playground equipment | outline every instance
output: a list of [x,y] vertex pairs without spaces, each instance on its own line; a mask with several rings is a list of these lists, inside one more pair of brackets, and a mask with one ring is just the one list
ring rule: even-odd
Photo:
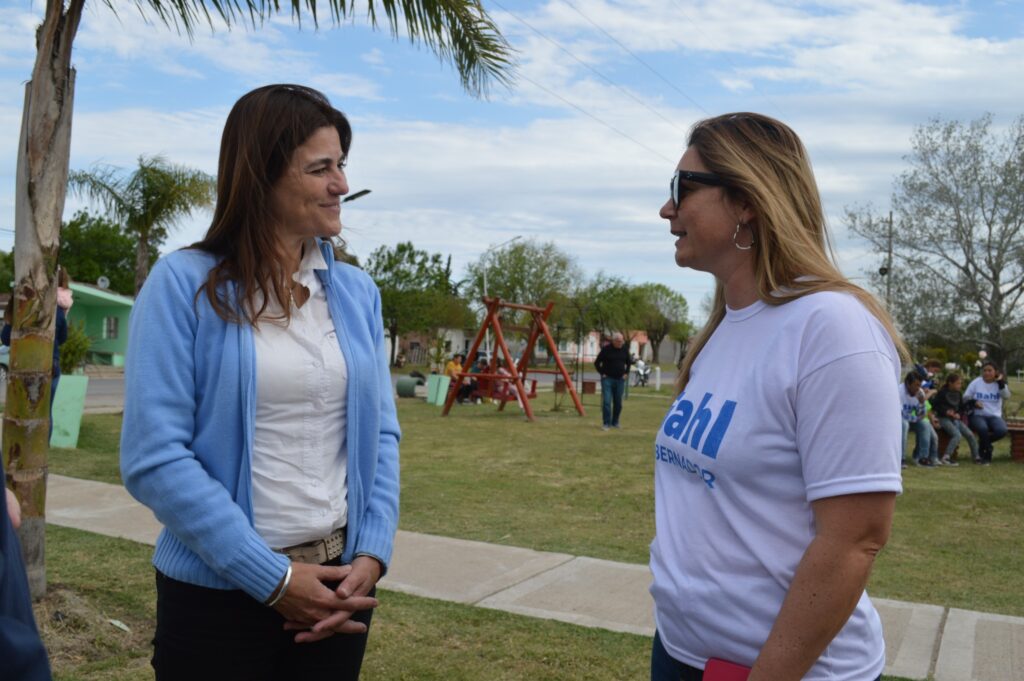
[[[561,375],[580,417],[585,415],[584,409],[575,390],[569,373],[561,359],[546,322],[554,306],[552,301],[545,307],[504,302],[499,298],[484,297],[482,301],[486,307],[487,312],[480,329],[467,355],[467,363],[452,382],[452,388],[448,393],[441,415],[447,416],[466,377],[474,378],[478,384],[476,394],[500,401],[499,411],[503,410],[507,401],[515,399],[510,386],[514,386],[527,420],[535,421],[529,398],[536,397],[536,379],[532,381],[529,393],[524,389],[528,373]],[[518,363],[514,362],[503,333],[500,312],[505,309],[529,312],[532,320],[528,333],[528,339]],[[543,369],[529,368],[528,364],[537,341],[541,335],[545,338],[548,349],[555,361],[557,369]],[[488,348],[489,365],[486,372],[473,373],[469,370],[488,330],[494,333],[495,343],[493,348]],[[500,353],[508,368],[506,374],[499,373],[497,362]]]

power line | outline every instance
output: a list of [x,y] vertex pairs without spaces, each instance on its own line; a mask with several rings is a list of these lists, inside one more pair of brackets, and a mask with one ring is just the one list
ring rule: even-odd
[[652,113],[682,132],[687,132],[675,122],[658,111],[591,65],[582,60],[567,48],[545,34],[496,0],[491,0],[491,2],[541,37],[560,49],[577,62],[620,91]]
[[588,111],[563,97],[537,82],[520,73],[518,77],[528,82],[583,114],[644,149],[669,163],[675,163],[675,161],[663,155],[659,152],[640,142],[626,133],[612,125],[604,121]]
[[[703,31],[703,27],[691,16],[688,13],[681,3],[677,0],[671,0],[686,20],[690,22],[698,31]],[[765,93],[758,93],[761,97],[777,110],[780,115],[785,116],[785,113],[777,103]],[[740,70],[738,65],[729,57],[728,53],[723,51],[721,55],[736,71]],[[757,88],[752,81],[750,86],[757,91]]]
[[563,0],[567,5],[616,44],[629,55],[689,101],[704,113],[710,115],[708,111],[689,95],[678,87],[637,55],[603,28],[591,19],[574,5],[570,0]]

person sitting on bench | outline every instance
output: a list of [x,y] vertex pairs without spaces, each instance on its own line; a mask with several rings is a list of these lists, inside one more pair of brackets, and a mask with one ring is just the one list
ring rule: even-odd
[[979,450],[977,441],[966,423],[969,403],[962,398],[962,377],[956,373],[952,373],[947,376],[943,385],[931,399],[932,413],[937,417],[940,427],[949,435],[949,442],[943,455],[941,461],[947,465],[958,465],[951,459],[962,437],[966,440],[974,460],[979,461]]
[[987,360],[982,367],[982,375],[974,379],[969,385],[964,396],[966,400],[974,403],[976,407],[969,419],[970,429],[978,433],[980,462],[983,466],[991,463],[993,451],[993,443],[1004,437],[1008,431],[1007,426],[1002,417],[1002,408],[1003,400],[1009,398],[1010,392],[1004,377],[993,362]]

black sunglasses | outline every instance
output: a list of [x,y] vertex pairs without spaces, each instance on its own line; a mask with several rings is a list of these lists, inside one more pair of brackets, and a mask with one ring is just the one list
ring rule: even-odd
[[674,175],[670,183],[671,196],[675,209],[678,210],[681,198],[680,184],[684,181],[688,181],[711,186],[729,186],[727,180],[721,176],[711,173],[681,170],[677,170]]

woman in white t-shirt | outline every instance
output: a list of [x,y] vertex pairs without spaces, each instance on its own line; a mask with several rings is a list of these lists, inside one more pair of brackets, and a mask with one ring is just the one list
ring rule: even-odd
[[989,361],[982,365],[982,375],[971,381],[963,397],[969,402],[974,402],[975,408],[969,418],[970,429],[978,433],[980,463],[987,466],[991,463],[993,451],[993,443],[1003,438],[1007,433],[1007,426],[1002,416],[1002,400],[1009,398],[1010,392],[1004,377],[993,362]]
[[752,668],[748,681],[862,681],[879,678],[886,659],[880,619],[864,590],[875,558],[888,539],[896,496],[901,490],[901,432],[898,387],[903,345],[886,311],[872,296],[844,279],[832,260],[820,200],[806,151],[796,134],[781,122],[758,114],[740,113],[707,119],[695,125],[671,183],[671,196],[659,213],[671,224],[677,265],[714,274],[718,284],[709,323],[695,339],[681,367],[677,396],[658,432],[654,448],[656,536],[650,548],[657,631],[652,651],[651,680],[699,679],[713,657]]

